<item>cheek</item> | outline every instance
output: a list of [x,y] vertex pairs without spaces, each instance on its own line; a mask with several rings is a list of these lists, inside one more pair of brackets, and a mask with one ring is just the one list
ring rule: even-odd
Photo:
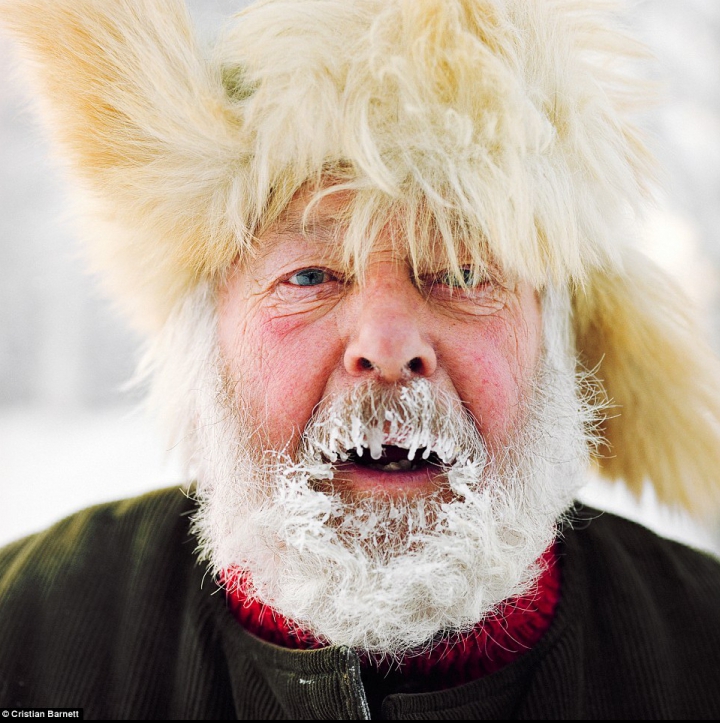
[[457,392],[477,421],[481,433],[491,451],[498,451],[505,443],[515,427],[521,422],[524,409],[523,401],[534,376],[539,356],[539,336],[533,323],[526,329],[499,319],[488,323],[481,333],[471,332],[462,335],[457,341],[455,348],[461,351],[454,355],[451,373]]
[[327,381],[337,357],[329,322],[306,324],[294,317],[275,317],[269,309],[254,308],[252,304],[235,304],[221,312],[219,328],[220,349],[227,367],[249,409],[253,421],[264,433],[265,442],[272,448],[279,449],[294,442],[305,426],[315,406],[324,395]]
[[458,392],[477,421],[481,432],[489,446],[495,447],[507,436],[515,421],[520,399],[520,392],[512,366],[497,349],[487,348],[468,354],[464,360],[466,369],[465,373],[456,375],[456,385]]

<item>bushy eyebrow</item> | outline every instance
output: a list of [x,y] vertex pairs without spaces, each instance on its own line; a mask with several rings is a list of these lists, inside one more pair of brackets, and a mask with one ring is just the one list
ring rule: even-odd
[[267,230],[282,237],[299,235],[311,239],[316,237],[323,241],[330,239],[336,239],[343,231],[343,223],[331,216],[319,219],[311,214],[305,219],[302,212],[292,211],[281,215]]
[[275,235],[283,237],[293,235],[302,235],[305,230],[305,226],[303,222],[303,214],[295,210],[290,211],[286,210],[266,229],[264,235]]
[[311,218],[305,225],[302,212],[290,212],[284,214],[267,228],[257,240],[256,252],[253,256],[254,262],[262,262],[275,253],[279,247],[293,241],[303,248],[303,252],[308,254],[317,253],[329,263],[339,263],[342,252],[342,246],[338,241],[338,235],[343,231],[333,222],[317,222]]

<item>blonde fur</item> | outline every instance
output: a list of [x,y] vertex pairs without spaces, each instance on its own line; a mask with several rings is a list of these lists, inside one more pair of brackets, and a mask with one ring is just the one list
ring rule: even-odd
[[716,357],[700,333],[690,313],[689,303],[671,280],[641,254],[626,254],[624,274],[598,274],[574,298],[577,347],[587,368],[597,368],[600,380],[614,406],[604,423],[602,433],[608,443],[607,454],[600,460],[601,472],[611,479],[623,479],[634,494],[640,498],[646,480],[652,480],[659,501],[680,506],[699,514],[715,512],[720,504],[718,473],[720,469],[720,366]]
[[[322,194],[350,188],[341,243],[347,265],[359,275],[376,235],[390,217],[401,220],[401,239],[416,272],[442,248],[450,268],[469,263],[481,268],[491,262],[543,289],[549,281],[575,287],[579,356],[598,369],[620,415],[606,423],[613,450],[601,464],[611,476],[625,477],[636,491],[649,476],[664,500],[692,508],[695,497],[717,500],[718,365],[697,336],[676,321],[685,301],[665,293],[667,282],[634,257],[628,239],[628,220],[642,205],[653,167],[632,117],[648,91],[628,69],[645,51],[621,30],[613,3],[585,0],[262,0],[238,15],[211,53],[202,51],[196,41],[182,0],[0,0],[0,18],[19,40],[49,128],[80,187],[89,256],[135,324],[156,334],[199,283],[217,284],[231,263],[252,254],[259,231],[282,211],[299,188],[310,186]],[[657,422],[670,409],[675,421]]]

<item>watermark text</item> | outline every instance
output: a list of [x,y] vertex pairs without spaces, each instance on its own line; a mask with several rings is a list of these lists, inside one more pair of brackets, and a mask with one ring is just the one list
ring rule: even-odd
[[35,708],[4,708],[0,709],[0,716],[4,719],[18,719],[39,718],[84,720],[83,712],[83,708]]

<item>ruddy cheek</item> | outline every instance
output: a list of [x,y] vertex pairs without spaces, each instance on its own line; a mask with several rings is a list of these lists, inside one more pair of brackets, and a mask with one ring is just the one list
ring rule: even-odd
[[502,320],[485,319],[483,325],[474,325],[470,328],[456,329],[452,336],[446,335],[443,346],[443,362],[450,379],[458,394],[474,417],[479,431],[491,450],[499,450],[507,440],[516,420],[520,396],[516,361],[508,348],[513,345],[507,333],[507,324]]
[[468,393],[464,396],[468,401],[468,407],[476,418],[482,433],[488,444],[494,443],[506,435],[512,425],[514,410],[517,405],[518,397],[515,384],[505,365],[500,362],[489,362],[486,356],[474,358],[476,375],[469,385]]
[[306,425],[317,403],[322,399],[331,369],[333,353],[331,340],[322,328],[318,328],[314,325],[304,325],[288,317],[281,318],[265,316],[248,336],[246,354],[249,363],[254,369],[252,388],[245,390],[256,416],[267,432],[270,444],[277,449],[294,442]]
[[477,338],[477,344],[470,354],[468,364],[476,370],[471,394],[477,405],[481,430],[489,447],[499,449],[504,445],[522,420],[525,410],[523,402],[529,389],[529,383],[534,377],[539,352],[540,322],[535,305],[528,302],[506,318],[500,317],[488,323]]

